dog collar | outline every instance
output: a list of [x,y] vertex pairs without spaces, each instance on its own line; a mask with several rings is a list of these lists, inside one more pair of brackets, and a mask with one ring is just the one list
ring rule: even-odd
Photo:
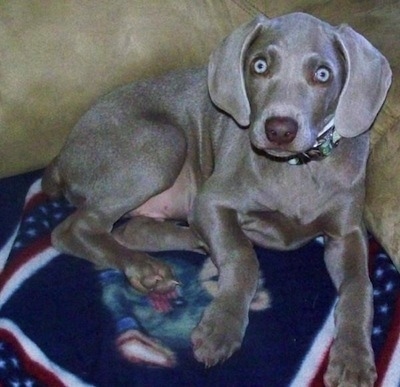
[[307,151],[288,158],[285,160],[291,165],[302,165],[307,163],[311,161],[316,161],[321,160],[327,157],[332,153],[333,149],[337,146],[339,142],[341,137],[335,129],[334,118],[332,118],[324,127],[318,135],[317,139],[313,147]]

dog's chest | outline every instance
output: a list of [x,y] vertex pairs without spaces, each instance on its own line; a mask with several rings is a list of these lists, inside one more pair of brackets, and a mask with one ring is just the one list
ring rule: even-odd
[[334,217],[335,213],[334,209],[340,199],[341,186],[326,179],[320,179],[318,173],[301,173],[297,175],[297,171],[292,169],[288,173],[284,172],[272,174],[252,189],[250,193],[251,199],[246,202],[239,214],[240,221],[243,229],[251,240],[257,244],[279,249],[290,249],[298,247],[314,237],[323,233],[327,216]]
[[326,209],[333,200],[333,196],[342,188],[333,182],[329,181],[326,176],[321,177],[319,172],[305,173],[302,171],[297,171],[296,167],[289,167],[289,171],[270,174],[258,184],[258,189],[254,190],[253,197],[254,212],[268,213],[272,212],[276,212],[290,219],[297,219],[302,223],[309,223],[318,216],[320,212],[326,211]]

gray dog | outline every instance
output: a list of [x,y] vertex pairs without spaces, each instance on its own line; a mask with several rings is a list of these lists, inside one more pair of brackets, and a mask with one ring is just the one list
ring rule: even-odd
[[[248,321],[249,306],[257,288],[259,273],[253,243],[275,249],[295,249],[318,235],[324,235],[326,244],[325,262],[339,295],[336,311],[336,334],[325,379],[327,386],[372,386],[376,375],[370,340],[372,313],[372,291],[368,276],[366,235],[362,221],[365,167],[368,154],[368,131],[382,105],[391,82],[391,70],[385,58],[367,41],[348,26],[333,27],[309,15],[298,13],[271,19],[261,16],[240,27],[225,39],[211,56],[208,68],[173,73],[158,79],[127,85],[102,98],[74,127],[64,148],[45,172],[42,188],[51,195],[64,194],[78,209],[54,230],[52,241],[59,250],[88,259],[101,267],[114,267],[123,270],[133,286],[140,291],[167,292],[178,284],[167,264],[146,255],[145,251],[180,249],[202,250],[208,252],[220,272],[218,293],[192,334],[194,355],[208,367],[225,360],[240,347]],[[124,217],[129,219],[122,225],[115,228],[115,223]],[[175,221],[187,220],[189,228]]]

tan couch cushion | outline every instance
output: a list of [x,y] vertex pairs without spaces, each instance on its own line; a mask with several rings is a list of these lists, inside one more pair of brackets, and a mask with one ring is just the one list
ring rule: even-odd
[[178,67],[190,67],[205,63],[210,52],[220,40],[249,16],[242,8],[229,1],[155,0],[114,0],[83,1],[79,0],[53,1],[5,0],[0,2],[0,139],[0,177],[44,166],[58,152],[70,128],[96,97],[123,83],[165,72]]

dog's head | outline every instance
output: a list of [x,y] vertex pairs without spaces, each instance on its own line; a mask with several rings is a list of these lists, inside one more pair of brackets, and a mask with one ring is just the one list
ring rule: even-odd
[[391,71],[387,60],[362,36],[346,25],[334,27],[310,15],[295,13],[272,19],[261,16],[240,27],[227,37],[211,56],[208,71],[208,83],[210,96],[215,105],[233,117],[240,126],[249,128],[251,141],[254,146],[274,156],[283,157],[306,151],[312,147],[323,128],[334,118],[336,130],[342,137],[354,137],[370,128],[384,101],[391,82]]

